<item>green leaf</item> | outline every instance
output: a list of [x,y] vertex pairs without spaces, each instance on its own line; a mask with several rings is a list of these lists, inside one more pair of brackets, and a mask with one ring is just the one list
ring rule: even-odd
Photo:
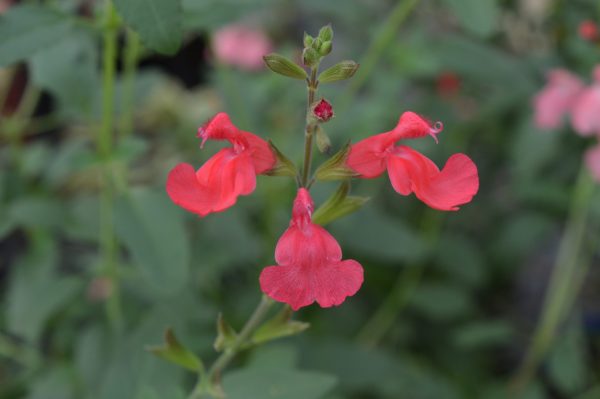
[[427,253],[428,247],[424,239],[420,236],[401,220],[396,220],[372,207],[366,207],[363,211],[354,214],[337,222],[332,227],[333,232],[344,248],[348,248],[366,258],[377,259],[400,265],[403,262],[410,262],[422,260]]
[[346,179],[358,176],[358,174],[347,166],[346,162],[350,149],[350,142],[349,142],[341,148],[338,152],[318,167],[315,173],[315,177],[317,180],[326,181]]
[[7,212],[7,216],[15,225],[33,228],[39,227],[50,228],[54,228],[64,225],[65,211],[62,204],[58,199],[38,197],[24,197],[12,202],[9,207]]
[[164,54],[171,55],[175,54],[180,47],[183,35],[182,26],[182,11],[181,0],[115,0],[114,3],[117,10],[127,24],[139,33],[141,39],[145,45],[151,49]]
[[455,344],[462,348],[469,349],[478,349],[495,345],[500,345],[509,343],[514,336],[514,331],[509,323],[500,320],[495,321],[473,322],[466,325],[457,330],[453,337]]
[[321,225],[325,225],[342,217],[350,214],[361,208],[370,198],[366,197],[348,196],[350,188],[350,183],[347,181],[343,181],[334,194],[313,213],[313,222]]
[[434,283],[420,285],[413,294],[411,301],[411,305],[426,316],[433,320],[440,321],[451,320],[467,313],[472,310],[473,306],[471,299],[463,289],[448,284]]
[[235,330],[231,326],[224,318],[220,312],[217,321],[217,330],[218,334],[213,346],[214,346],[215,350],[219,352],[231,347],[235,342],[237,338],[237,334]]
[[326,374],[293,370],[286,370],[276,369],[264,370],[260,368],[249,368],[244,370],[231,372],[225,375],[223,385],[228,399],[320,399],[336,385],[336,378]]
[[135,264],[140,270],[142,274],[157,292],[164,294],[172,294],[177,292],[185,286],[188,280],[190,256],[190,247],[180,211],[167,198],[165,193],[146,190],[138,190],[132,192],[117,202],[115,212],[115,225],[116,233],[129,251]]
[[268,142],[271,149],[275,155],[277,161],[275,165],[272,169],[267,172],[268,175],[273,176],[286,176],[297,177],[298,173],[297,169],[294,163],[277,148],[270,139]]
[[497,4],[496,0],[444,0],[446,4],[453,12],[457,17],[465,30],[480,37],[487,37],[496,31],[498,24],[498,19],[500,15],[500,10]]
[[359,67],[359,64],[354,61],[346,60],[347,61],[342,61],[325,70],[319,75],[318,80],[321,83],[329,83],[341,80],[349,79],[355,74]]
[[306,71],[301,67],[292,61],[285,57],[281,55],[276,53],[272,53],[267,55],[263,57],[264,62],[269,69],[276,73],[287,77],[304,80],[308,78]]
[[[56,272],[58,261],[58,256],[55,243],[44,235],[43,238],[34,240],[33,249],[18,261],[14,267],[14,274],[10,282],[7,297],[6,317],[8,330],[32,342],[36,341],[39,337],[45,324],[52,315],[72,300],[81,288],[82,283],[81,279],[60,276]],[[40,293],[43,293],[43,300],[40,300]]]
[[548,371],[552,380],[559,390],[563,393],[565,397],[572,397],[577,393],[582,391],[588,384],[589,377],[588,356],[588,346],[582,330],[581,322],[576,319],[576,323],[574,323],[557,339],[548,359]]
[[37,86],[49,90],[58,100],[63,110],[68,116],[83,119],[92,114],[98,97],[99,81],[97,66],[98,62],[95,40],[83,30],[77,30],[69,37],[47,48],[40,51],[32,57],[30,63],[33,81]]
[[9,65],[23,60],[40,50],[45,49],[72,34],[73,21],[70,16],[53,10],[49,7],[34,5],[20,5],[11,7],[0,19],[0,67]]
[[160,357],[166,360],[189,370],[197,372],[203,371],[204,367],[200,359],[196,355],[181,344],[175,335],[171,328],[170,328],[165,331],[164,340],[164,346],[158,346],[148,347],[147,350]]
[[271,319],[262,325],[254,334],[251,340],[252,344],[259,344],[284,337],[298,334],[307,329],[311,325],[308,323],[292,320],[291,318],[294,312],[292,310],[289,306],[284,306],[280,312]]

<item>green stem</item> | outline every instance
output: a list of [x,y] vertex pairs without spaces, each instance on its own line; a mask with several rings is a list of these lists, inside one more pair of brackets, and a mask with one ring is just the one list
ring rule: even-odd
[[353,98],[365,83],[387,47],[395,40],[397,31],[402,24],[407,18],[415,7],[419,2],[419,0],[406,0],[399,1],[372,41],[360,63],[361,66],[356,75],[349,84],[343,97],[343,101],[339,109],[344,111]]
[[308,84],[307,109],[307,121],[305,131],[305,145],[303,167],[302,178],[301,182],[303,187],[307,187],[311,169],[312,157],[313,137],[317,126],[317,122],[311,121],[314,119],[311,114],[311,105],[314,103],[318,84],[317,79],[318,66],[311,68],[311,75]]
[[202,399],[204,394],[208,394],[214,397],[219,398],[225,397],[221,388],[221,375],[224,370],[238,353],[240,352],[249,341],[253,332],[259,327],[267,315],[274,301],[263,294],[261,301],[245,324],[240,332],[237,336],[234,343],[221,354],[214,363],[209,370],[206,379],[200,378],[194,390],[189,397],[189,399]]
[[102,192],[100,198],[100,250],[104,273],[111,281],[112,290],[106,304],[107,316],[115,331],[120,331],[122,324],[122,314],[120,300],[120,290],[118,282],[119,273],[116,255],[116,244],[113,223],[113,208],[114,194],[109,163],[113,145],[114,107],[114,93],[117,53],[117,41],[118,19],[111,0],[107,0],[106,3],[104,32],[103,37],[103,76],[102,99],[102,121],[97,142],[97,151],[104,164]]
[[569,215],[565,232],[560,243],[556,260],[549,285],[546,291],[542,313],[534,334],[533,340],[521,365],[511,382],[511,389],[516,393],[521,392],[532,379],[557,335],[557,330],[566,317],[578,293],[589,262],[582,261],[582,250],[591,202],[595,187],[595,185],[583,161],[581,167],[570,206]]
[[[366,347],[375,347],[390,329],[401,312],[408,303],[412,295],[419,284],[425,270],[425,264],[421,262],[416,262],[405,267],[396,280],[392,289],[382,304],[359,332],[356,339]],[[433,246],[438,239],[441,231],[442,223],[443,218],[430,209],[426,209],[421,230],[426,240]]]
[[135,82],[138,63],[141,47],[140,40],[136,32],[127,28],[126,35],[126,40],[124,52],[123,82],[123,97],[121,123],[121,132],[124,137],[132,133],[134,129],[134,106]]

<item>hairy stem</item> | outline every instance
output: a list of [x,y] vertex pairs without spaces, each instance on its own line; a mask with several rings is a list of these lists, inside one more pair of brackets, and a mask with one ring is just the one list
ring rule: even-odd
[[316,122],[311,121],[312,119],[311,114],[311,106],[314,102],[318,83],[317,78],[318,67],[312,67],[310,78],[308,82],[307,111],[307,119],[305,131],[305,145],[302,178],[301,183],[303,187],[307,187],[309,177],[311,169],[312,157],[313,137],[317,126]]

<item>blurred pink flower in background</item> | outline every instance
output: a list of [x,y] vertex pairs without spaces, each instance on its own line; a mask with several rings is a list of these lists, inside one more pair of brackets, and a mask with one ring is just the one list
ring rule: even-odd
[[589,87],[582,91],[576,100],[573,106],[571,122],[573,127],[576,132],[583,136],[588,136],[596,134],[600,136],[600,65],[595,67],[593,74],[594,83]]
[[600,143],[587,151],[585,155],[585,162],[593,177],[597,182],[600,182]]
[[256,70],[263,67],[263,56],[272,51],[272,43],[266,34],[262,31],[258,29],[252,28],[239,24],[231,24],[223,27],[214,32],[212,43],[212,48],[217,59],[221,62],[228,65],[236,66],[242,69],[251,70]]
[[556,69],[548,72],[548,84],[534,97],[533,104],[535,111],[535,123],[537,127],[544,129],[550,129],[559,128],[566,113],[570,111],[583,88],[583,83],[579,78],[567,70],[561,69]]

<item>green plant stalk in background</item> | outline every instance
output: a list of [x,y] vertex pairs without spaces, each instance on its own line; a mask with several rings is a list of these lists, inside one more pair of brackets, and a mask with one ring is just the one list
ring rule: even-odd
[[[375,347],[390,329],[401,312],[409,302],[413,293],[419,285],[427,265],[422,262],[416,262],[405,266],[398,276],[389,294],[370,319],[366,322],[357,335],[357,341],[367,347]],[[422,234],[432,247],[434,247],[439,238],[442,229],[444,217],[435,211],[428,208],[423,213],[421,230]]]
[[124,61],[123,72],[123,84],[122,111],[120,124],[122,137],[133,134],[134,126],[134,114],[133,109],[135,102],[135,84],[138,62],[141,50],[141,44],[138,34],[128,27],[125,37],[125,45],[123,57]]
[[511,382],[510,388],[516,393],[523,391],[534,376],[540,364],[544,359],[556,337],[559,328],[567,316],[579,292],[583,278],[589,266],[589,261],[583,254],[585,235],[590,208],[595,188],[595,184],[590,175],[585,163],[582,162],[570,206],[568,219],[565,231],[559,246],[556,261],[546,293],[542,313],[534,334],[532,342],[520,367]]
[[102,120],[97,143],[97,150],[102,163],[102,180],[100,202],[100,256],[102,264],[102,273],[110,279],[111,284],[110,295],[106,303],[107,316],[113,328],[117,331],[121,329],[123,323],[120,296],[118,263],[116,257],[117,248],[113,222],[114,189],[111,177],[112,169],[111,154],[113,147],[114,109],[114,94],[117,54],[118,17],[111,0],[107,0],[106,3],[103,39],[102,104]]
[[364,85],[379,60],[384,53],[385,49],[394,41],[396,32],[407,18],[419,2],[419,0],[406,0],[404,1],[398,1],[397,4],[391,12],[388,17],[367,49],[364,57],[360,62],[361,67],[354,78],[347,87],[343,96],[344,101],[338,109],[345,110],[351,101]]

